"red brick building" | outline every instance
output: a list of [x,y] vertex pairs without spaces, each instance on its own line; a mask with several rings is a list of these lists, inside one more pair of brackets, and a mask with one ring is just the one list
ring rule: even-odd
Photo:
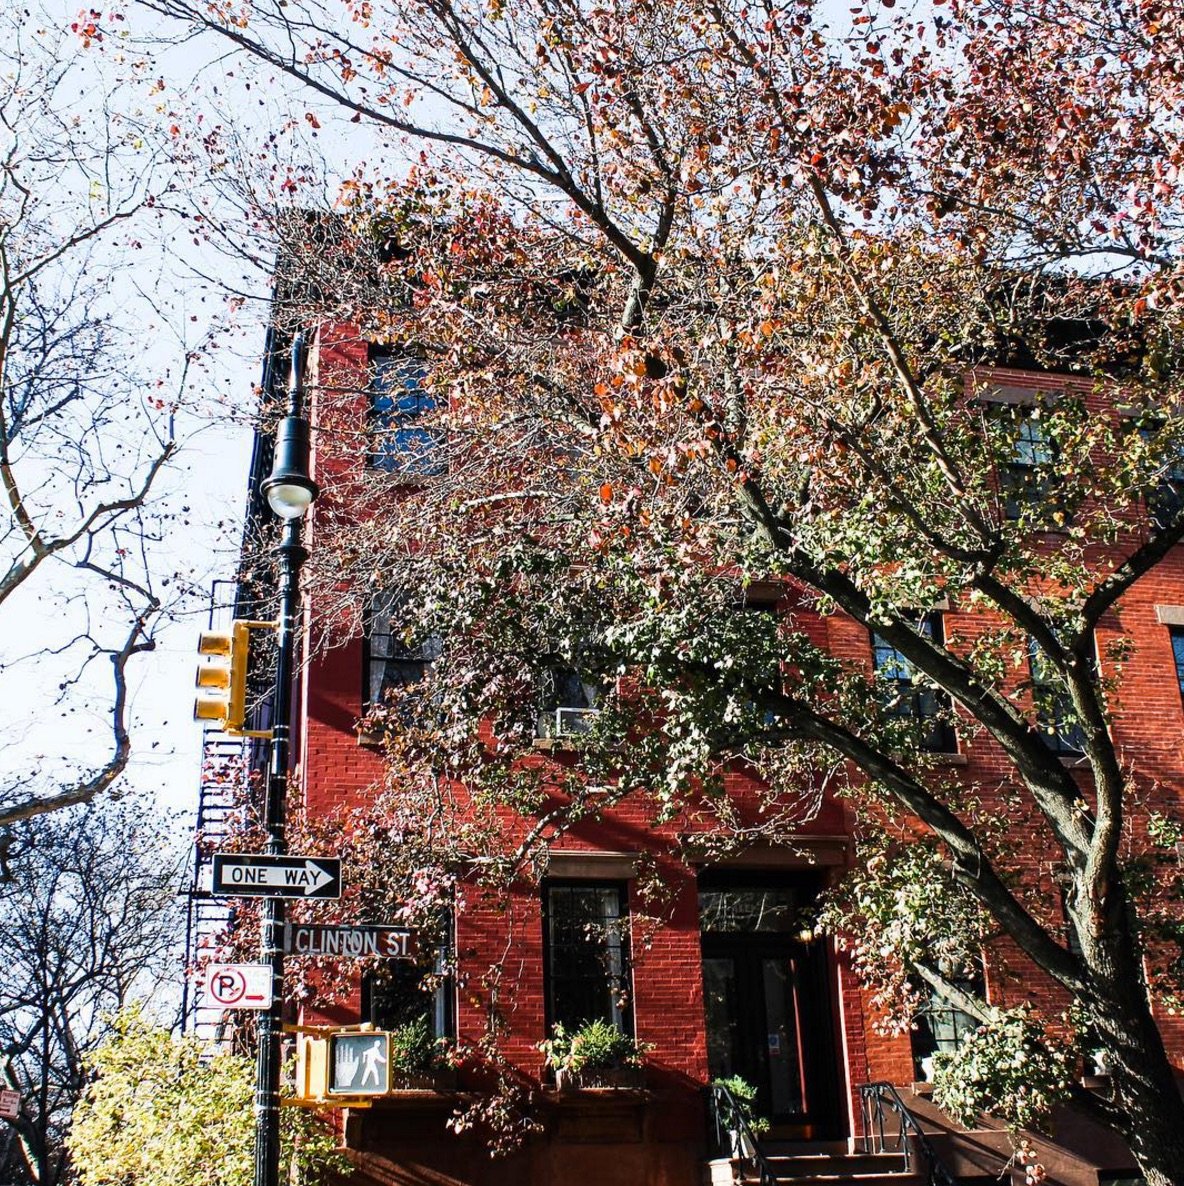
[[[462,1065],[456,1092],[413,1092],[349,1112],[344,1131],[367,1181],[410,1183],[553,1183],[575,1175],[635,1186],[687,1186],[702,1181],[710,1154],[703,1088],[714,1077],[738,1074],[754,1084],[777,1141],[846,1143],[861,1133],[859,1086],[878,1081],[911,1085],[931,1049],[954,1042],[965,1017],[937,1008],[912,1036],[883,1034],[843,952],[803,924],[804,910],[852,858],[850,806],[827,796],[789,848],[760,844],[721,862],[693,858],[694,838],[675,825],[654,829],[642,807],[624,807],[570,831],[552,851],[542,885],[524,885],[503,902],[464,892],[452,923],[457,972],[433,996],[429,1012],[436,1031],[477,1044],[488,1021],[491,989],[481,976],[492,964],[502,969],[497,1006],[506,1024],[501,1047],[542,1129],[508,1160],[490,1160],[479,1136],[452,1134],[444,1125],[459,1101],[484,1090],[482,1075]],[[1104,618],[1097,650],[1119,636],[1135,642],[1111,728],[1120,751],[1135,752],[1173,800],[1184,788],[1184,551],[1177,547]],[[297,778],[311,819],[363,803],[382,776],[382,758],[358,731],[369,698],[400,675],[394,668],[431,661],[390,647],[377,617],[368,635],[314,655],[303,669],[298,700]],[[341,513],[354,468],[376,463],[375,453],[341,445],[393,404],[373,404],[374,371],[391,365],[350,326],[329,323],[319,329],[309,381],[319,442],[314,474],[324,493],[308,532],[315,550],[319,517]],[[650,1046],[640,1089],[560,1092],[549,1082],[538,1047],[553,1022],[597,1012]],[[843,615],[823,616],[796,602],[792,586],[750,587],[747,600],[774,611],[793,603],[800,627],[832,654],[898,681],[909,713],[927,715],[933,693],[910,691],[907,665],[892,648]],[[1009,761],[991,738],[967,736],[935,720],[932,748],[952,771],[982,785],[1006,781]],[[1023,408],[1035,394],[1079,381],[1021,371],[996,371],[979,378],[1002,404]],[[656,864],[668,891],[668,912],[643,934],[630,924],[639,869]],[[993,1005],[1057,996],[1035,973],[1001,975],[988,959],[985,988]],[[378,997],[359,982],[348,1001],[330,1010],[304,1009],[303,1024],[344,1024],[383,1019]],[[991,621],[960,605],[933,606],[923,627],[970,643]],[[416,380],[399,371],[393,399],[404,398],[398,451],[431,450],[415,423]],[[575,687],[554,707],[553,747],[589,706]],[[1034,850],[1029,874],[1050,895],[1059,894],[1056,865]],[[1172,1057],[1184,1066],[1184,1024],[1160,1016]],[[1072,765],[1075,743],[1052,724],[1050,741]],[[728,789],[741,807],[753,789],[737,771]],[[573,935],[597,946],[594,972]],[[324,610],[314,596],[308,608],[313,633]],[[1030,463],[1040,441],[1016,456],[1017,470]],[[318,385],[339,395],[318,406]],[[593,940],[585,922],[594,917],[602,923]],[[358,392],[353,408],[340,391]]]

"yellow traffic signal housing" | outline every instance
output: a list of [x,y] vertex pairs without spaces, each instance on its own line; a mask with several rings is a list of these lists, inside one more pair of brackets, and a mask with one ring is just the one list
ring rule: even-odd
[[329,1065],[329,1042],[327,1036],[303,1034],[298,1035],[296,1045],[294,1101],[300,1104],[323,1104],[328,1095]]
[[207,659],[197,667],[196,683],[200,694],[195,698],[194,720],[214,723],[226,733],[240,736],[269,737],[270,731],[244,730],[246,711],[246,692],[249,658],[250,634],[252,629],[274,628],[275,623],[240,620],[234,620],[229,631],[205,631],[199,637],[198,652]]
[[363,1024],[356,1026],[332,1027],[285,1026],[285,1032],[296,1032],[294,1093],[289,1102],[297,1106],[325,1106],[368,1107],[373,1099],[389,1095],[392,1089],[392,1067],[391,1034]]

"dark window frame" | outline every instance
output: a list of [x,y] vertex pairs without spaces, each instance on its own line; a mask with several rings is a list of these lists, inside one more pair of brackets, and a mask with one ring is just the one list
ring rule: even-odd
[[1065,721],[1065,714],[1073,714],[1068,690],[1060,685],[1053,673],[1040,670],[1045,661],[1035,638],[1028,638],[1028,660],[1031,694],[1038,733],[1048,749],[1062,758],[1081,759],[1085,753],[1085,739],[1081,723],[1074,720],[1070,726]]
[[[553,894],[584,891],[611,891],[617,895],[617,913],[613,917],[617,925],[617,951],[619,970],[606,969],[604,983],[609,1002],[608,1015],[598,1014],[601,1018],[613,1024],[628,1036],[635,1036],[633,976],[630,939],[631,912],[628,881],[608,879],[548,878],[542,884],[542,911],[544,1017],[548,1034],[556,1023],[563,1023],[570,1033],[583,1022],[595,1018],[577,1016],[556,1005],[556,946],[553,935],[553,926],[556,921]],[[566,972],[560,979],[583,983],[587,978]]]
[[[872,653],[873,676],[895,686],[896,691],[892,698],[895,707],[888,709],[890,715],[902,719],[931,722],[930,727],[920,746],[928,753],[958,754],[957,733],[952,715],[952,703],[947,693],[931,685],[916,682],[911,664],[899,651],[872,630],[870,634]],[[945,639],[943,610],[931,610],[919,615],[916,622],[917,631],[944,647]],[[894,674],[884,674],[890,665]]]
[[[392,689],[410,686],[422,682],[433,662],[440,657],[443,642],[433,634],[412,647],[400,642],[400,635],[391,628],[391,619],[401,601],[405,601],[405,596],[399,592],[388,591],[371,595],[364,617],[362,669],[362,709],[379,707]],[[382,669],[382,679],[378,682],[376,696],[375,670]],[[375,608],[380,599],[386,601],[386,606]],[[375,624],[385,625],[386,629],[375,631]],[[388,678],[388,673],[395,674],[398,678]]]
[[[448,471],[443,449],[445,434],[438,428],[426,426],[421,422],[439,409],[438,401],[423,388],[427,373],[422,359],[413,352],[371,347],[369,354],[370,380],[367,389],[370,448],[367,461],[369,469],[404,478],[422,478],[440,476]],[[392,373],[390,383],[384,378],[388,370]]]

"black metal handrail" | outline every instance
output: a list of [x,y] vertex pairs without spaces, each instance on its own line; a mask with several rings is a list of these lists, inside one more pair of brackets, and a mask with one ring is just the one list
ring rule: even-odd
[[722,1084],[714,1083],[708,1086],[709,1098],[709,1109],[713,1126],[714,1152],[732,1159],[738,1158],[750,1161],[759,1173],[759,1186],[776,1186],[777,1179],[748,1121],[747,1115],[748,1109],[740,1104],[730,1090]]
[[[875,1082],[859,1086],[861,1107],[863,1152],[869,1153],[899,1152],[903,1154],[905,1173],[912,1169],[912,1141],[916,1143],[927,1163],[927,1186],[957,1186],[955,1179],[938,1157],[930,1141],[894,1086],[887,1082]],[[889,1132],[895,1121],[895,1135]]]

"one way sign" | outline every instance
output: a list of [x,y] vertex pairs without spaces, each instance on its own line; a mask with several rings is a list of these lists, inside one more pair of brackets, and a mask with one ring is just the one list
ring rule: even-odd
[[341,897],[341,862],[339,858],[217,853],[213,859],[213,890],[213,895],[332,899]]

